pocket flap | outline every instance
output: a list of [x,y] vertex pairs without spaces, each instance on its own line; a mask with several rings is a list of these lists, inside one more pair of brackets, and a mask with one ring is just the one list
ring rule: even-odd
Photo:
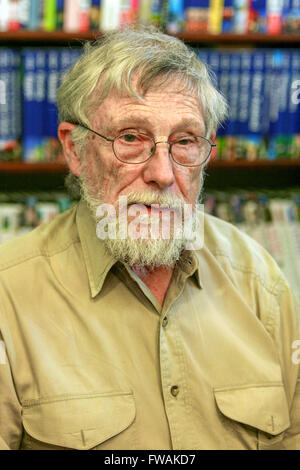
[[23,410],[23,424],[25,429],[28,434],[37,440],[58,446],[81,450],[89,449],[96,446],[119,433],[128,427],[133,421],[135,417],[135,406],[133,394],[129,393],[119,393],[97,394],[72,397],[60,397],[30,402],[25,404]]
[[287,429],[290,425],[289,413],[287,401],[284,389],[282,385],[258,386],[249,386],[241,388],[227,389],[215,389],[214,393],[218,408],[225,416],[233,420],[249,425],[272,435],[278,434]]

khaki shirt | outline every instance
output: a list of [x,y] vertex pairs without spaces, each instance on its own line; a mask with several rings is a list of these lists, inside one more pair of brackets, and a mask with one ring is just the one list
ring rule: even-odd
[[96,236],[95,226],[84,202],[80,203],[47,224],[42,225],[29,234],[0,246],[0,322],[2,353],[0,368],[0,447],[14,449],[97,449],[101,450],[134,449],[300,449],[300,385],[297,381],[299,355],[292,345],[300,336],[290,290],[275,263],[258,244],[231,225],[211,216],[205,215],[205,247],[197,252],[185,252],[177,265],[163,307],[129,267],[117,262],[106,253],[102,243]]

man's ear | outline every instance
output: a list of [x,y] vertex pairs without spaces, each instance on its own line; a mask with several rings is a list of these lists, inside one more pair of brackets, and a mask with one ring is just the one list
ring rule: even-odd
[[216,131],[213,131],[211,134],[210,138],[214,141],[215,141],[216,137]]
[[76,149],[72,139],[71,133],[73,129],[77,127],[76,125],[68,122],[61,122],[58,128],[58,136],[63,148],[64,152],[64,156],[71,172],[76,176],[79,176],[80,159],[76,151]]

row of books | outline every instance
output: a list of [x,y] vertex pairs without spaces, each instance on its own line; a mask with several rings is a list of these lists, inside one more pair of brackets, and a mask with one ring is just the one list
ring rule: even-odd
[[250,160],[265,159],[272,160],[276,158],[296,159],[300,158],[300,55],[297,50],[263,49],[238,51],[234,50],[210,50],[198,49],[197,53],[200,60],[206,62],[213,74],[213,79],[216,86],[226,98],[229,104],[229,117],[218,132],[218,153],[217,158],[225,160],[244,159]]
[[[21,158],[25,161],[60,161],[61,151],[57,136],[58,120],[56,102],[56,93],[63,74],[81,54],[81,49],[66,49],[28,48],[21,51],[3,48],[0,52],[0,160],[17,160]],[[20,73],[23,78],[20,82]]]
[[[300,158],[300,52],[293,50],[265,50],[225,51],[198,49],[197,53],[200,59],[209,65],[215,85],[229,101],[229,118],[218,130],[216,158],[226,160],[245,159],[249,160],[266,159],[272,160],[277,158],[296,159]],[[81,54],[81,49],[53,48],[26,48],[21,51],[0,48],[0,159],[4,160],[21,158],[25,161],[59,161],[61,157],[61,150],[57,137],[57,122],[56,92],[61,80],[61,76]],[[23,74],[20,82],[20,70]]]
[[43,223],[49,222],[55,218],[58,214],[70,208],[73,202],[66,194],[57,192],[49,193],[12,193],[10,194],[0,193],[0,244],[13,238],[27,233],[36,227]]
[[281,32],[296,32],[300,30],[300,9],[298,0],[0,0],[0,30],[16,31],[22,29],[51,31],[56,30],[63,30],[67,32],[86,32],[90,30],[100,30],[105,31],[119,28],[127,24],[140,23],[152,23],[172,33],[185,32],[206,32],[214,34],[225,32],[245,33],[258,31],[269,34],[277,34]]
[[236,225],[260,244],[272,255],[288,280],[294,293],[300,297],[300,194],[299,189],[294,191],[288,190],[281,192],[254,192],[240,191],[232,193],[228,192],[219,192],[212,194],[207,194],[205,201],[205,211]]

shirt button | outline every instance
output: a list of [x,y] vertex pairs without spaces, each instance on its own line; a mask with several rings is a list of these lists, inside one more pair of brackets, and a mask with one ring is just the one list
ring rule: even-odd
[[179,391],[179,387],[176,385],[175,385],[171,387],[170,391],[172,395],[172,396],[176,397],[178,395]]
[[168,323],[168,319],[166,316],[163,318],[162,325],[164,327],[166,327]]

